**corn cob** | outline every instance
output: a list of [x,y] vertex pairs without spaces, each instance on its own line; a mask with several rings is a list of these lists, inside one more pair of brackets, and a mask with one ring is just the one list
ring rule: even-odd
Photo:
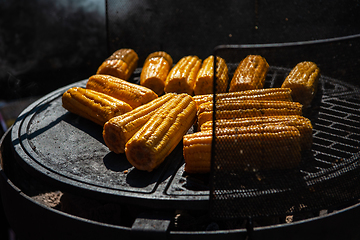
[[[312,125],[309,119],[302,116],[296,115],[290,115],[288,116],[274,116],[262,117],[244,118],[228,119],[224,119],[216,120],[216,128],[226,128],[245,127],[253,125],[265,126],[267,124],[278,124],[296,127],[300,133],[300,144],[302,150],[307,150],[311,148],[312,142]],[[212,130],[213,121],[209,121],[201,125],[201,131],[207,131]]]
[[91,90],[78,87],[74,87],[67,90],[62,96],[62,104],[64,108],[71,112],[88,119],[100,125],[104,125],[106,121],[116,116],[121,115],[132,110],[132,107],[128,104],[122,101],[102,93]]
[[158,97],[156,93],[146,87],[131,83],[121,79],[108,75],[102,75],[98,74],[90,77],[87,83],[86,88],[90,89],[107,94],[118,99],[128,103],[133,109],[139,106],[149,102]]
[[[299,102],[277,101],[255,100],[242,100],[244,101],[230,102],[225,102],[216,104],[216,119],[230,119],[234,118],[255,117],[267,116],[286,115],[302,115],[302,106]],[[197,113],[198,119],[198,128],[200,128],[202,124],[213,119],[213,103],[210,102],[201,104],[199,108]]]
[[[267,100],[288,101],[292,101],[291,89],[287,88],[268,88],[264,89],[258,89],[241,91],[237,92],[223,93],[216,94],[216,101],[228,101],[251,100]],[[213,102],[213,94],[206,94],[204,95],[195,95],[193,98],[199,107],[202,103],[209,102]]]
[[167,93],[171,92],[180,93],[188,93],[189,95],[193,95],[193,91],[196,78],[197,75],[201,66],[201,60],[196,56],[186,56],[181,59],[170,71],[167,77],[165,84],[165,92]]
[[283,83],[281,87],[288,88],[292,88],[292,94],[294,101],[298,101],[306,107],[308,107],[313,99],[316,93],[319,79],[320,75],[320,70],[316,64],[312,62],[306,61],[297,64],[291,71]]
[[155,99],[154,100],[118,117],[115,117],[106,122],[103,129],[103,138],[108,148],[112,151],[116,153],[125,153],[125,145],[130,138],[156,113],[159,109],[171,99],[176,95],[173,93],[169,93]]
[[212,131],[204,131],[188,134],[183,137],[183,154],[185,162],[185,171],[188,173],[209,173],[211,168],[211,158],[212,136]]
[[155,52],[149,55],[145,61],[142,70],[140,77],[140,84],[153,90],[156,94],[160,95],[164,93],[165,82],[168,74],[172,66],[173,61],[170,55],[162,51],[158,51],[160,52]]
[[116,51],[108,58],[101,64],[97,71],[97,74],[102,74],[111,75],[119,78],[124,80],[128,80],[136,68],[138,64],[138,58],[139,60],[137,53],[132,49],[120,49]]
[[[195,83],[194,90],[194,94],[197,95],[208,94],[213,93],[213,85],[214,71],[213,67],[214,63],[214,56],[210,56],[205,59],[198,73]],[[221,93],[226,92],[228,83],[228,68],[224,59],[217,56],[216,71],[217,84],[216,89],[216,93]]]
[[179,94],[171,99],[163,108],[150,118],[150,119],[127,143],[125,149],[126,156],[129,162],[138,169],[141,170],[151,171],[159,166],[177,145],[181,141],[183,136],[194,123],[196,116],[196,104],[188,94]]
[[269,65],[266,60],[262,57],[258,55],[249,55],[240,62],[235,72],[230,84],[229,92],[233,92],[246,90],[263,88],[265,80],[269,67]]
[[[227,166],[217,166],[226,169],[245,171],[256,169],[262,170],[267,169],[286,169],[295,167],[301,162],[301,151],[299,142],[300,134],[297,128],[292,126],[283,126],[270,124],[265,126],[253,126],[234,128],[225,128],[217,129],[215,133],[216,134],[215,155],[222,159],[221,162]],[[185,161],[185,171],[189,173],[210,173],[212,137],[212,131],[204,131],[186,135],[183,138],[183,153]]]

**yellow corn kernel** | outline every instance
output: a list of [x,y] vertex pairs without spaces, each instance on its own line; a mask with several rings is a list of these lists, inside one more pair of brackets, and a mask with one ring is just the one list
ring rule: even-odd
[[320,75],[320,70],[316,64],[308,61],[303,62],[299,63],[294,67],[286,78],[281,87],[292,89],[292,94],[294,101],[298,101],[306,107],[310,105],[316,93],[319,79]]
[[165,82],[168,74],[172,66],[173,61],[170,55],[163,51],[159,51],[153,53],[148,56],[144,63],[140,77],[140,84],[151,89],[158,95],[160,95],[164,93]]
[[167,77],[165,84],[165,89],[164,89],[166,93],[172,92],[179,93],[186,93],[193,96],[193,91],[196,78],[197,75],[201,66],[201,60],[196,56],[186,56],[181,59],[170,71]]
[[116,51],[113,54],[101,64],[97,71],[97,74],[102,74],[114,76],[124,80],[128,80],[136,68],[138,64],[138,58],[139,60],[137,53],[132,49],[120,49]]
[[[230,119],[234,118],[255,117],[267,116],[286,115],[302,115],[302,106],[299,102],[279,101],[255,100],[241,100],[243,101],[231,102],[225,102],[216,104],[216,119]],[[198,128],[200,128],[202,124],[208,121],[212,121],[213,117],[213,103],[211,102],[200,104],[197,114],[198,118]]]
[[[210,56],[204,60],[202,65],[198,73],[195,83],[194,90],[194,94],[197,95],[208,94],[213,93],[213,88],[214,68],[214,56]],[[217,83],[216,89],[216,93],[221,93],[226,92],[227,87],[228,83],[228,68],[224,59],[217,56],[216,73]]]
[[169,93],[157,98],[150,102],[134,109],[118,117],[115,117],[106,122],[103,129],[103,138],[108,148],[112,151],[116,153],[125,153],[125,146],[128,141],[154,114],[175,95],[174,93]]
[[[223,166],[216,166],[229,170],[246,171],[270,169],[287,169],[296,167],[301,162],[301,150],[299,140],[300,134],[297,128],[292,126],[285,126],[269,124],[265,126],[253,126],[234,128],[225,128],[217,129],[215,133],[216,139],[215,150],[217,156],[221,155]],[[211,163],[212,131],[204,131],[186,135],[183,138],[183,153],[185,161],[185,171],[189,173],[206,173],[210,172]]]
[[122,101],[102,93],[91,90],[78,87],[74,87],[67,90],[62,96],[62,104],[64,108],[71,112],[80,116],[88,119],[100,125],[102,125],[110,119],[117,116],[121,115],[132,110],[132,107],[128,104]]
[[211,158],[212,136],[212,131],[201,131],[203,132],[198,132],[190,134],[184,135],[183,140],[183,154],[185,161],[185,171],[188,173],[209,173],[211,168]]
[[104,93],[121,100],[127,103],[134,108],[135,108],[149,102],[158,97],[156,93],[146,87],[131,83],[121,79],[108,75],[104,75],[98,74],[90,77],[85,88],[90,89]]
[[183,136],[194,123],[196,116],[196,104],[192,98],[192,97],[187,94],[179,94],[172,98],[163,108],[150,118],[150,119],[127,143],[125,149],[126,156],[129,162],[135,167],[140,170],[151,171],[159,166],[178,144],[182,139]]
[[240,62],[238,66],[230,83],[229,92],[233,92],[247,90],[263,88],[266,76],[269,68],[269,64],[267,63],[266,59],[258,55],[249,55]]
[[[265,88],[267,89],[262,89],[246,90],[237,92],[223,93],[216,94],[216,101],[228,101],[251,100],[265,100],[288,101],[292,101],[291,90],[290,88]],[[195,95],[193,98],[199,107],[202,103],[209,102],[213,102],[213,94],[206,94],[204,95]]]
[[[310,150],[312,143],[312,125],[309,119],[302,116],[296,115],[290,115],[286,116],[272,116],[260,117],[244,118],[228,119],[224,119],[216,120],[215,125],[216,123],[216,128],[226,128],[245,127],[255,125],[263,126],[267,124],[278,124],[296,127],[300,133],[300,142],[302,150]],[[213,121],[209,121],[202,124],[200,131],[212,131]]]

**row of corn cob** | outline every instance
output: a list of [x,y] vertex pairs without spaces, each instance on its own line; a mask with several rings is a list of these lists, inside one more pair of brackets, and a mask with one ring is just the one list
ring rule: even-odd
[[[140,84],[154,90],[158,94],[160,95],[164,93],[186,93],[190,95],[196,95],[209,93],[213,93],[213,74],[214,76],[213,65],[214,57],[210,56],[203,61],[196,56],[186,56],[182,58],[172,67],[172,58],[166,53],[161,51],[150,54],[145,61],[140,78]],[[217,85],[216,92],[225,92],[228,84],[228,70],[224,59],[217,57],[217,67],[216,71],[217,77]]]
[[[173,92],[180,93],[187,93],[190,95],[200,95],[213,93],[214,65],[214,56],[209,56],[203,61],[196,56],[192,55],[181,58],[171,70],[167,65],[165,72],[162,62],[172,63],[172,61],[166,61],[164,55],[168,59],[172,59],[166,52],[156,52],[149,55],[144,64],[142,71],[140,84],[147,86],[152,89],[156,89],[158,94]],[[239,65],[230,83],[229,91],[234,92],[251,89],[258,89],[263,87],[269,66],[263,57],[256,55],[248,55]],[[223,93],[227,91],[229,77],[227,64],[223,58],[216,56],[216,93]]]
[[[160,96],[165,92],[186,93],[190,95],[200,95],[213,93],[214,65],[214,56],[210,56],[203,61],[196,56],[191,55],[181,58],[172,68],[173,60],[169,54],[163,51],[158,51],[150,54],[146,59],[143,66],[140,78],[140,85],[146,86]],[[218,56],[216,58],[216,93],[222,93],[226,92],[229,85],[229,92],[236,92],[245,90],[260,89],[264,87],[265,79],[269,69],[269,65],[264,57],[257,55],[248,55],[239,63],[229,84],[229,77],[228,68],[224,59]],[[281,87],[286,88],[291,88],[294,101],[298,101],[305,106],[309,106],[316,92],[317,88],[320,70],[314,62],[305,61],[296,65],[284,81]],[[119,49],[112,54],[109,58],[104,61],[98,69],[97,74],[102,74],[111,75],[126,80],[128,80],[138,64],[138,56],[134,50],[130,49]]]
[[302,116],[302,105],[291,100],[291,89],[279,88],[248,90],[235,93],[226,93],[216,96],[215,115],[214,112],[213,99],[209,96],[204,100],[197,96],[193,97],[199,104],[197,108],[197,118],[198,132],[183,136],[183,153],[185,161],[185,171],[189,173],[210,173],[211,152],[213,137],[213,128],[215,123],[214,133],[216,138],[216,145],[215,150],[222,155],[222,161],[236,163],[227,167],[234,169],[276,169],[291,168],[297,166],[301,160],[301,152],[311,148],[312,140],[312,126],[310,120]]
[[[192,95],[213,94],[214,62],[214,57],[210,56],[204,60],[202,64],[200,59],[196,56],[188,56],[184,57],[171,69],[167,66],[166,71],[161,72],[149,64],[151,54],[145,62],[141,75],[141,84],[153,89],[159,94],[171,92],[183,93],[184,92]],[[309,106],[316,92],[317,88],[320,70],[315,63],[306,61],[297,64],[286,78],[281,87],[291,89],[294,101],[298,101],[305,106]],[[228,92],[237,92],[245,90],[262,89],[264,85],[269,66],[265,58],[258,55],[249,55],[240,62],[230,82]],[[223,58],[216,56],[216,93],[223,93],[227,92],[229,78],[227,64]],[[152,79],[153,85],[145,84],[147,78]],[[167,54],[163,52],[158,52],[154,54]]]
[[[173,61],[170,55],[163,51],[158,51],[150,54],[146,59],[143,66],[140,78],[140,85],[145,86],[152,90],[160,96],[164,93],[168,93],[172,92],[179,93],[187,93],[190,95],[204,94],[213,92],[213,65],[214,57],[210,56],[203,61],[196,56],[187,56],[180,59],[173,68]],[[126,80],[128,80],[138,65],[138,56],[134,50],[130,49],[119,49],[112,54],[109,58],[105,60],[97,70],[97,74],[104,74],[114,76]],[[217,92],[225,92],[228,84],[228,70],[224,59],[217,57]]]

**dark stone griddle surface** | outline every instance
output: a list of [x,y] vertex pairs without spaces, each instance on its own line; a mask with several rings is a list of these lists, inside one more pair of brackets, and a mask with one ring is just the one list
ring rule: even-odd
[[102,133],[102,127],[88,120],[71,113],[62,107],[61,97],[63,92],[73,86],[85,86],[87,79],[67,86],[45,96],[31,105],[19,116],[12,129],[12,139],[16,157],[24,169],[28,171],[36,177],[52,182],[70,191],[83,191],[93,197],[111,199],[115,201],[143,201],[155,199],[155,207],[157,200],[175,200],[179,198],[166,194],[167,185],[183,163],[181,144],[172,152],[159,168],[151,172],[136,170],[127,160],[125,154],[115,154],[108,149],[103,140]]

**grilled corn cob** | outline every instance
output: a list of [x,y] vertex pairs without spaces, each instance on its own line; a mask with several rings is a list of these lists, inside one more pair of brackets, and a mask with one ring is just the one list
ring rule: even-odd
[[[216,94],[216,101],[228,101],[251,100],[267,100],[288,101],[292,101],[291,89],[287,88],[267,88],[265,89],[260,89],[248,90],[236,92],[226,93],[222,93]],[[213,94],[206,94],[204,95],[195,95],[193,98],[199,107],[202,103],[209,102],[213,102]]]
[[[194,90],[194,94],[197,95],[208,94],[213,93],[213,85],[214,71],[213,67],[214,63],[214,56],[210,56],[204,60],[202,65],[198,73],[195,83]],[[224,59],[217,56],[216,71],[216,93],[221,93],[226,92],[227,87],[228,83],[228,68]]]
[[130,138],[165,104],[172,98],[176,95],[173,93],[168,93],[154,100],[118,117],[115,117],[106,122],[103,129],[103,138],[108,148],[112,151],[116,153],[125,153],[125,145]]
[[306,107],[308,107],[311,103],[317,90],[318,82],[320,75],[320,70],[316,64],[312,62],[306,61],[297,64],[291,71],[283,83],[281,87],[288,88],[292,88],[292,94],[294,101],[298,101]]
[[[256,125],[252,126],[235,128],[221,128],[216,130],[216,134],[215,155],[221,155],[223,165],[216,166],[227,169],[238,170],[248,170],[257,169],[261,170],[268,169],[286,169],[295,167],[301,162],[301,151],[299,142],[300,134],[297,128],[292,126],[285,126],[269,124],[265,126]],[[185,161],[185,171],[189,173],[208,173],[210,170],[212,138],[212,131],[204,131],[186,135],[183,138],[183,153]]]
[[233,92],[246,90],[263,88],[266,76],[269,68],[269,64],[267,63],[266,59],[258,55],[249,55],[240,62],[235,72],[230,84],[229,92]]
[[188,173],[209,173],[211,168],[211,158],[212,136],[212,131],[201,131],[203,132],[198,132],[190,134],[185,135],[183,138],[183,154],[185,161],[185,171]]
[[180,93],[186,93],[193,96],[193,91],[196,78],[198,73],[201,66],[201,60],[196,56],[186,56],[181,59],[170,71],[167,77],[165,84],[165,92],[167,93],[171,92]]
[[[255,125],[264,126],[267,124],[278,124],[292,126],[296,127],[300,133],[300,142],[302,150],[307,150],[311,148],[312,142],[312,125],[309,119],[302,116],[296,115],[291,115],[287,116],[275,116],[259,117],[247,118],[225,119],[221,119],[216,121],[216,128],[226,128],[245,127]],[[201,131],[207,131],[212,130],[213,121],[209,121],[201,125]]]
[[[299,102],[277,101],[255,100],[242,100],[244,101],[230,102],[225,102],[216,104],[216,111],[215,115],[216,119],[228,119],[248,117],[272,116],[281,115],[302,115],[302,106]],[[198,117],[198,128],[200,128],[202,124],[213,119],[213,103],[211,102],[201,104],[199,108],[197,113]]]
[[139,106],[149,102],[158,97],[156,93],[146,87],[131,83],[126,81],[109,75],[104,75],[98,74],[90,77],[85,88],[90,89],[104,93],[121,100],[128,103],[133,109]]
[[132,110],[132,107],[128,104],[122,101],[102,93],[91,90],[78,87],[74,87],[67,90],[62,96],[62,104],[64,108],[71,112],[88,119],[102,126],[107,121],[112,118],[116,116],[121,115]]
[[155,52],[149,55],[145,61],[142,70],[140,77],[140,84],[153,90],[156,94],[160,95],[164,93],[165,82],[168,74],[172,66],[173,61],[170,55],[162,51],[158,51],[160,52]]
[[196,104],[188,94],[179,94],[174,97],[160,110],[154,115],[148,121],[127,143],[125,149],[126,156],[129,162],[138,169],[142,170],[151,171],[160,165],[182,139],[183,135],[187,132],[194,122],[196,117]]
[[111,75],[119,78],[124,80],[128,80],[136,68],[138,64],[138,58],[139,60],[137,53],[132,49],[120,49],[116,51],[108,58],[101,64],[97,71],[97,74],[102,74]]

